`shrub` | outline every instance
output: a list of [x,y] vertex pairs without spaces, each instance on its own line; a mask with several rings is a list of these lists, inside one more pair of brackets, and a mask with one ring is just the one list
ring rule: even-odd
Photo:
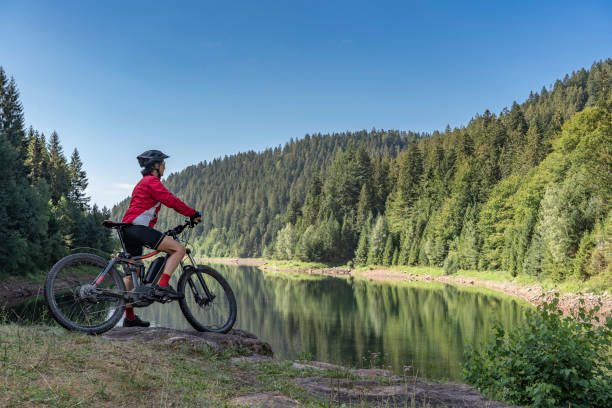
[[611,360],[612,318],[608,318],[606,324],[597,326],[599,319],[593,315],[598,310],[598,306],[586,313],[584,307],[580,306],[577,318],[563,317],[558,307],[558,295],[552,302],[543,304],[535,311],[530,311],[521,327],[507,334],[498,325],[490,342],[479,350],[467,349],[464,374],[467,381],[489,396],[512,404],[529,405],[540,407],[612,407],[612,365]]

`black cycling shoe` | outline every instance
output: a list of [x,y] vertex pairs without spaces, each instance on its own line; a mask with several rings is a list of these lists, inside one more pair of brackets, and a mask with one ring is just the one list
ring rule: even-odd
[[181,299],[185,296],[184,295],[179,293],[175,290],[169,285],[161,287],[155,284],[154,288],[154,292],[155,296],[162,298],[166,297],[172,299]]
[[131,319],[124,318],[123,323],[123,327],[148,327],[150,326],[150,322],[141,320],[138,316],[135,316],[135,318],[130,320]]

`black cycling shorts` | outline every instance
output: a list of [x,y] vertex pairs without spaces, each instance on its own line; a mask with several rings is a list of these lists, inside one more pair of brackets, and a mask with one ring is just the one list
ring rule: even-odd
[[166,235],[150,227],[139,225],[130,225],[122,228],[121,233],[127,252],[132,256],[140,256],[143,252],[143,246],[156,250],[159,245],[165,236]]

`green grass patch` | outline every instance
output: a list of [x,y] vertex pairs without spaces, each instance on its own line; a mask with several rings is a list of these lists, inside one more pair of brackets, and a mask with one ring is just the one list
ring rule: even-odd
[[270,270],[264,270],[263,273],[267,276],[269,276],[280,279],[293,280],[311,280],[311,281],[328,279],[329,277],[324,275],[316,274],[311,275],[306,273],[292,273],[278,272]]
[[[555,281],[547,277],[536,277],[528,275],[519,275],[515,277],[509,272],[501,270],[486,270],[482,271],[474,270],[460,270],[452,276],[495,282],[509,282],[526,286],[537,285],[546,290],[555,289],[562,293],[591,293],[600,294],[606,291],[610,292],[612,288],[612,280],[605,276],[597,276],[585,281],[570,277],[561,282]],[[265,266],[283,269],[293,269],[297,270],[320,269],[338,267],[355,270],[359,274],[372,269],[382,269],[420,276],[428,276],[437,277],[445,275],[443,268],[439,267],[395,265],[395,266],[372,265],[358,266],[351,268],[345,264],[340,264],[313,262],[285,261],[267,260]]]
[[308,262],[304,262],[289,260],[288,261],[282,260],[266,260],[265,267],[274,267],[280,269],[317,269],[337,267],[342,267],[349,268],[344,264],[338,263],[336,264],[332,263]]

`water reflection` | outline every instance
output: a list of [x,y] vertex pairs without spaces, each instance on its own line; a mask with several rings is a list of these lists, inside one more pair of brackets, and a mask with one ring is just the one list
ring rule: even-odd
[[[217,269],[228,279],[234,291],[238,305],[237,327],[250,331],[269,342],[278,357],[290,359],[305,355],[317,360],[367,368],[372,364],[390,366],[396,373],[402,373],[405,366],[412,366],[411,373],[432,378],[460,380],[464,346],[484,341],[491,330],[495,318],[506,330],[515,327],[523,317],[525,305],[505,296],[485,293],[443,285],[380,284],[360,279],[345,279],[265,273],[253,267],[235,267],[216,265]],[[153,305],[138,313],[158,325],[184,329],[189,327],[177,304]]]
[[[406,366],[412,366],[409,374],[460,381],[464,347],[486,340],[496,319],[506,331],[511,330],[522,320],[526,305],[506,296],[435,284],[381,284],[359,279],[344,279],[264,273],[253,267],[236,267],[216,265],[217,269],[228,279],[235,293],[238,306],[238,315],[235,327],[251,331],[271,344],[277,357],[291,359],[304,356],[317,360],[359,367],[368,367],[372,364],[389,367],[401,374]],[[184,329],[190,328],[177,303],[154,304],[144,309],[137,309],[137,314],[152,321],[153,325]],[[43,302],[37,304],[38,311],[29,315],[41,314],[40,308]],[[177,275],[172,282],[176,286]]]

